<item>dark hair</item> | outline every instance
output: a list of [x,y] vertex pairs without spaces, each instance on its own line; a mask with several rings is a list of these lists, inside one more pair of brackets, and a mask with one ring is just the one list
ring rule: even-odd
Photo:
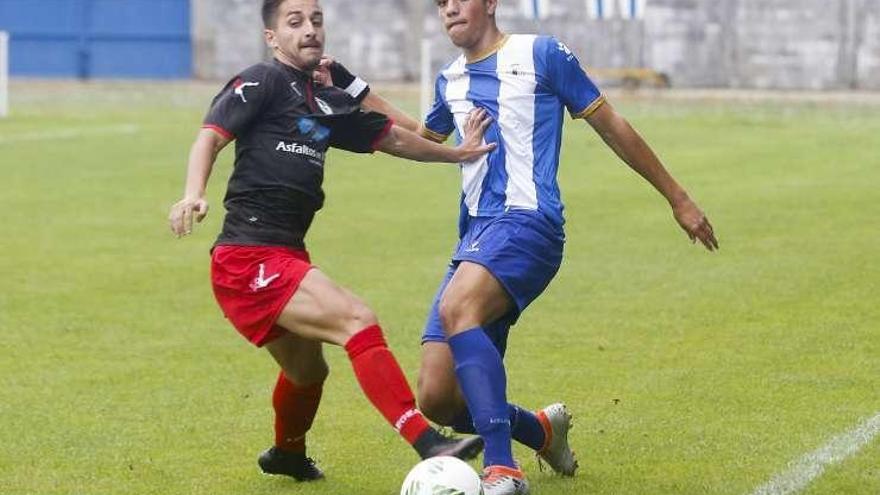
[[262,17],[265,28],[270,29],[274,27],[276,23],[279,9],[281,5],[285,0],[263,0],[262,11]]

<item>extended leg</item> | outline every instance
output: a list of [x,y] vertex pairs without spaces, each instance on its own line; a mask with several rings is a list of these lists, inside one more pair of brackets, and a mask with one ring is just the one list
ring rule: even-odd
[[345,346],[359,383],[366,396],[392,426],[424,457],[442,454],[470,458],[479,453],[481,442],[469,439],[458,442],[447,440],[432,429],[415,405],[413,394],[395,358],[388,348],[381,330],[373,313],[364,303],[350,292],[340,287],[318,270],[311,270],[306,276],[277,321],[278,325],[301,337]]

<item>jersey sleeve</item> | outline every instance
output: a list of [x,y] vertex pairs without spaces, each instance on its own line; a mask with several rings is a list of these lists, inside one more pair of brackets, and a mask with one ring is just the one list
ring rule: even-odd
[[435,90],[434,101],[429,111],[421,128],[421,133],[423,137],[441,143],[445,141],[455,128],[453,115],[450,110],[443,97],[445,92],[446,80],[442,75],[437,78],[435,85]]
[[272,71],[260,66],[254,66],[244,71],[229,81],[226,85],[215,97],[207,114],[203,121],[203,128],[211,129],[229,139],[233,139],[249,130],[258,117],[270,105],[274,88],[274,80]]
[[573,118],[578,119],[588,117],[605,102],[605,97],[583,69],[575,54],[562,42],[553,37],[545,37],[541,40],[544,44],[544,68],[546,72],[547,84],[567,108]]
[[368,83],[359,77],[351,73],[345,66],[338,62],[334,61],[329,67],[329,69],[334,86],[346,92],[360,104],[363,100],[369,94],[370,90]]
[[350,114],[334,118],[328,123],[331,130],[329,145],[332,147],[358,153],[372,153],[377,147],[379,142],[389,133],[393,123],[386,115],[376,112],[365,112],[360,110]]

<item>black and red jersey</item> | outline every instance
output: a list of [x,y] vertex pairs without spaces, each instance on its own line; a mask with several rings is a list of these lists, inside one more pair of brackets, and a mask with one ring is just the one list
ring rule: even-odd
[[217,244],[268,245],[303,248],[305,235],[317,210],[322,207],[324,199],[322,187],[326,152],[331,147],[362,153],[371,153],[390,128],[391,122],[384,114],[360,111],[359,101],[369,88],[356,88],[353,96],[335,87],[315,88],[310,75],[275,60],[249,67],[232,79],[214,99],[202,126],[235,140],[235,163],[224,201],[227,212]]

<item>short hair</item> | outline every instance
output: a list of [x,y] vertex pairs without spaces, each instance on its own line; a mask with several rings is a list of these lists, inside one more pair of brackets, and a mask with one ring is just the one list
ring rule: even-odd
[[265,28],[269,29],[273,28],[276,24],[279,9],[281,5],[286,0],[263,0],[262,11],[262,18]]

